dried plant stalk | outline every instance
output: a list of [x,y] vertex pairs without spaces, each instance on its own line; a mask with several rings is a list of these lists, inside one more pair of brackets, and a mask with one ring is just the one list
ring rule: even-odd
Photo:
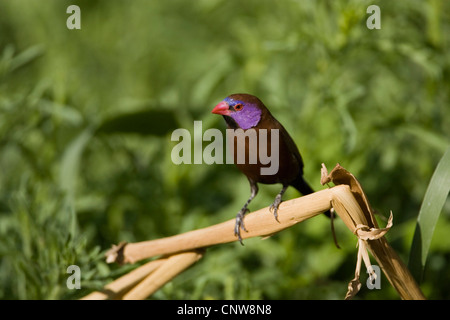
[[204,250],[198,250],[192,251],[185,252],[171,256],[156,270],[149,275],[143,280],[123,296],[123,300],[138,300],[145,299],[156,291],[166,283],[197,261],[203,256]]
[[384,237],[374,241],[369,240],[367,243],[370,251],[377,261],[391,284],[398,292],[402,299],[409,300],[423,300],[425,297],[408,269],[395,252],[389,245]]
[[117,279],[104,287],[103,291],[96,291],[82,298],[82,300],[93,300],[120,299],[126,292],[143,279],[166,262],[167,258],[151,261],[145,264],[123,276]]
[[[378,226],[368,200],[356,178],[338,164],[327,177],[323,177],[323,182],[331,181],[339,186],[346,186],[347,191],[341,188],[332,188],[333,192],[333,206],[346,225],[354,234],[358,234],[358,227],[362,225],[367,227],[368,230],[374,229],[381,230]],[[411,300],[418,300],[425,299],[424,295],[408,269],[382,235],[379,238],[377,235],[376,239],[365,239],[363,240],[370,251],[377,261],[390,283],[397,291],[402,299]]]

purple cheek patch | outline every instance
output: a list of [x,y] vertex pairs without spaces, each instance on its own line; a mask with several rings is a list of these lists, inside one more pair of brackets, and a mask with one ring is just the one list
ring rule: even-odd
[[235,121],[239,126],[241,128],[245,130],[256,126],[259,122],[261,118],[261,110],[256,106],[252,104],[244,104],[243,102],[244,108],[240,111],[232,112],[230,115]]

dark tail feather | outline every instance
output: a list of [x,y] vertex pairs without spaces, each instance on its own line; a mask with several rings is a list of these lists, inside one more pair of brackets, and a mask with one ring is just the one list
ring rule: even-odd
[[314,191],[309,185],[303,178],[302,176],[299,176],[291,185],[297,189],[298,191],[304,195],[314,193]]
[[[314,191],[309,185],[303,178],[303,176],[298,176],[297,178],[291,185],[304,195],[314,193]],[[324,213],[327,217],[331,218],[331,214],[329,210]]]

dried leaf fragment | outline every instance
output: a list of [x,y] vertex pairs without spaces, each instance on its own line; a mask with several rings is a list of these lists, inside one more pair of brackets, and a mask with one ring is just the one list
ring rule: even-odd
[[347,300],[349,300],[353,298],[359,291],[361,287],[361,283],[359,280],[359,274],[357,277],[355,274],[355,278],[354,278],[349,282],[348,286],[348,290],[346,294],[344,299]]
[[366,240],[375,240],[380,238],[384,236],[389,230],[392,226],[393,215],[391,211],[388,223],[385,228],[369,228],[368,226],[360,224],[357,225],[354,232],[358,239],[357,247],[358,245],[357,262],[355,272],[355,276],[350,282],[348,286],[348,290],[345,299],[348,300],[353,298],[361,288],[361,284],[359,280],[360,275],[361,263],[363,260],[369,275],[370,281],[374,281],[377,277],[375,271],[374,271],[369,258],[367,245]]
[[116,262],[120,264],[123,262],[123,251],[125,247],[128,243],[124,241],[116,245],[113,244],[111,249],[107,251],[105,255],[106,257],[106,261],[107,263],[111,263]]
[[369,228],[368,226],[360,224],[356,225],[354,233],[358,236],[359,239],[366,240],[373,240],[381,238],[383,236],[389,231],[393,224],[393,215],[391,210],[388,222],[388,223],[385,228]]

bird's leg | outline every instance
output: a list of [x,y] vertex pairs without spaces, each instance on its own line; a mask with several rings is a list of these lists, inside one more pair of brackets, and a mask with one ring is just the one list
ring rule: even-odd
[[248,232],[245,227],[243,219],[244,219],[244,215],[249,211],[247,207],[252,200],[256,195],[258,192],[258,187],[257,185],[254,181],[250,180],[251,195],[245,204],[242,208],[238,213],[236,217],[235,227],[234,232],[235,236],[237,236],[241,244],[242,245],[243,245],[242,238],[241,239],[240,229],[242,229],[246,232]]
[[277,195],[273,203],[270,207],[270,210],[273,211],[275,219],[278,221],[278,213],[277,215],[278,208],[280,204],[282,201],[282,197],[289,185],[283,185],[283,187],[281,191]]

